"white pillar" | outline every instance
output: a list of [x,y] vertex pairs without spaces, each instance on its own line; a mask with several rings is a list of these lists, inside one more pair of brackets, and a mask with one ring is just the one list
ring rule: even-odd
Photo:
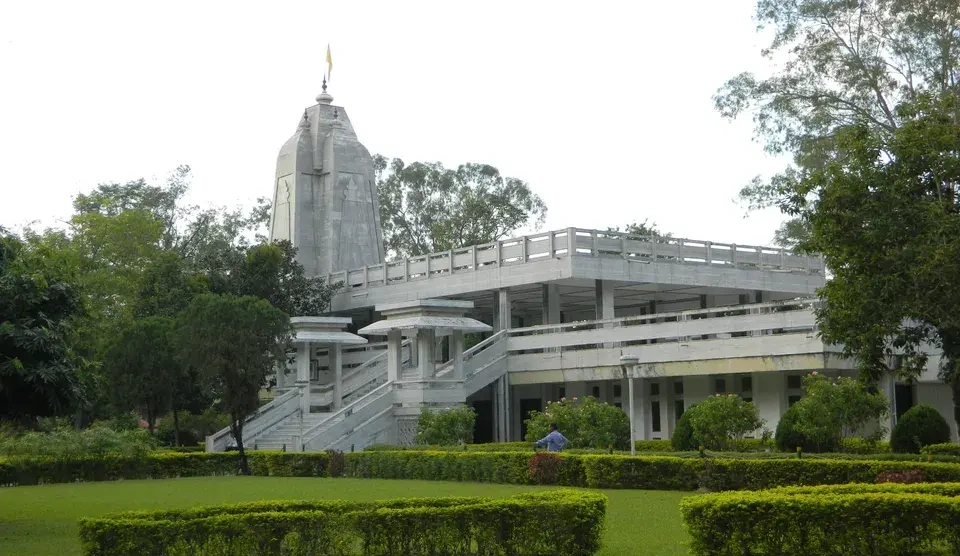
[[403,340],[401,330],[389,330],[387,338],[387,365],[388,381],[399,381],[402,362],[402,346]]
[[560,324],[560,300],[559,287],[554,283],[542,284],[542,305],[543,311],[542,320],[542,324]]
[[615,291],[613,283],[608,280],[595,280],[596,316],[596,320],[606,320],[615,318]]
[[511,303],[509,290],[505,289],[501,289],[494,292],[494,325],[493,323],[494,333],[511,328],[512,324]]
[[669,377],[660,379],[661,425],[661,432],[664,439],[672,437],[675,423],[674,419],[675,415],[674,404],[675,399],[674,386],[674,379]]
[[628,379],[629,414],[630,430],[630,447],[631,455],[636,456],[636,451],[635,444],[636,440],[635,429],[635,419],[634,396],[634,379],[631,375]]
[[342,371],[342,348],[341,344],[337,343],[332,345],[328,351],[329,360],[333,376],[333,407],[334,411],[341,409],[343,404]]
[[418,360],[419,376],[421,380],[431,379],[434,376],[436,368],[435,357],[435,331],[432,329],[420,329],[418,332]]
[[464,333],[460,330],[456,330],[452,333],[450,348],[453,361],[453,377],[456,379],[464,379],[464,361],[463,357],[464,347]]
[[300,399],[300,409],[305,414],[310,413],[310,360],[311,346],[309,342],[302,342],[297,344],[297,354],[296,358],[297,374],[297,387],[302,390],[302,395]]
[[893,372],[888,372],[880,381],[881,388],[888,401],[889,416],[882,422],[887,429],[884,436],[884,440],[889,440],[891,432],[896,423],[896,382]]
[[278,392],[286,388],[286,361],[281,363],[277,364],[276,377],[276,389]]
[[780,372],[756,372],[751,374],[751,395],[761,417],[765,422],[764,427],[774,433],[781,417],[788,410],[786,388],[786,376]]

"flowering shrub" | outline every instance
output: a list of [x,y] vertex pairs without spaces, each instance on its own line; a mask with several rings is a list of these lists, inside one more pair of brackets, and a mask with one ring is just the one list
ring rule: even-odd
[[527,422],[527,442],[534,442],[548,435],[550,423],[555,423],[560,431],[570,442],[569,448],[603,448],[629,449],[629,419],[624,411],[612,405],[599,402],[594,397],[576,398],[569,399],[563,398],[558,402],[549,402],[544,412],[532,411]]
[[428,408],[423,408],[418,422],[417,439],[417,444],[436,445],[446,445],[465,444],[473,442],[473,433],[476,416],[474,409],[467,406],[460,406],[455,408],[443,409],[439,411],[432,411]]
[[554,453],[544,452],[537,452],[529,459],[528,466],[528,473],[530,478],[535,484],[544,485],[551,485],[556,484],[558,480],[560,467],[562,462],[560,456]]
[[[859,433],[867,423],[875,423],[888,412],[889,403],[881,392],[871,393],[862,382],[845,376],[834,380],[813,371],[803,379],[804,396],[791,408],[795,414],[794,428],[803,438],[804,451],[837,451],[841,445],[841,439]],[[879,427],[876,436],[880,436],[884,431]]]
[[332,477],[339,477],[343,475],[346,466],[344,452],[337,450],[327,450],[326,453],[328,458],[327,465],[327,476]]
[[894,483],[907,484],[920,483],[924,482],[924,475],[922,471],[918,469],[909,469],[911,470],[899,471],[884,471],[878,474],[876,481],[878,484],[883,483]]
[[759,430],[764,424],[755,405],[744,400],[736,394],[713,395],[684,413],[684,417],[689,413],[688,421],[692,439],[708,450],[727,450],[732,448],[738,440],[750,433]]

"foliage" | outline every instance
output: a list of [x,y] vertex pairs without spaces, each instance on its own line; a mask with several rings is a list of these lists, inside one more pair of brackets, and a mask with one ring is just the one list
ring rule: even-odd
[[159,317],[149,317],[131,323],[117,338],[108,352],[105,366],[117,409],[125,410],[138,409],[143,410],[151,435],[154,431],[157,419],[171,409],[176,385],[184,379],[182,367],[177,360],[173,340],[173,323],[170,319]]
[[469,163],[461,165],[455,170],[444,168],[439,162],[406,164],[400,159],[389,160],[379,154],[374,159],[378,188],[381,221],[386,249],[396,257],[413,256],[491,242],[504,238],[524,226],[532,225],[539,228],[546,216],[546,206],[524,181],[514,178],[504,178],[496,168],[490,165]]
[[441,445],[451,445],[472,443],[476,414],[472,407],[461,405],[461,406],[434,411],[426,407],[422,408],[418,423],[416,440],[418,444]]
[[684,414],[690,413],[689,424],[692,434],[691,438],[710,450],[724,450],[731,447],[732,443],[761,428],[764,422],[760,417],[756,405],[746,401],[736,394],[719,394],[710,397],[688,410]]
[[884,471],[879,474],[876,481],[878,484],[887,483],[912,484],[924,482],[924,476],[922,471],[918,469],[912,469],[905,471]]
[[795,404],[787,410],[781,417],[778,423],[775,433],[775,441],[777,449],[783,452],[791,452],[798,449],[798,448],[804,452],[817,452],[822,451],[819,446],[812,444],[798,427],[800,416]]
[[342,451],[336,450],[327,450],[326,453],[328,458],[327,473],[327,477],[339,477],[343,475],[346,466],[344,454]]
[[761,52],[776,65],[776,72],[764,79],[744,72],[728,80],[714,97],[716,109],[727,119],[752,114],[756,134],[771,154],[793,154],[793,165],[767,180],[758,177],[739,194],[753,208],[776,206],[794,218],[781,227],[776,238],[782,245],[794,244],[809,234],[809,221],[794,210],[794,203],[811,198],[801,184],[809,173],[823,167],[837,148],[838,130],[851,125],[863,125],[881,136],[889,136],[903,123],[903,117],[894,108],[925,93],[938,94],[953,88],[960,78],[960,36],[955,32],[960,25],[960,11],[955,0],[837,2],[830,0],[757,0],[756,17],[760,30],[772,31],[770,45]]
[[[424,554],[471,553],[474,543],[482,553],[503,553],[521,555],[556,554],[594,554],[599,551],[607,500],[602,494],[561,490],[552,492],[520,494],[506,499],[467,498],[398,499],[380,502],[312,501],[268,501],[153,512],[133,512],[80,520],[80,537],[85,555],[140,555],[172,541],[205,544],[210,537],[222,536],[229,541],[245,538],[256,541],[260,554],[281,554],[282,542],[306,544],[313,549],[299,554],[315,554],[314,549],[341,554]],[[296,541],[287,537],[296,533]]]
[[31,246],[0,228],[0,418],[27,422],[38,417],[65,414],[75,409],[84,397],[82,374],[85,363],[75,349],[77,344],[76,323],[86,314],[73,269],[62,253],[47,246]]
[[930,444],[922,447],[921,450],[921,454],[928,455],[939,455],[960,456],[960,445],[951,442],[947,443]]
[[920,404],[910,409],[901,416],[892,431],[890,442],[893,451],[901,453],[920,453],[923,447],[929,445],[946,443],[950,441],[951,433],[949,425],[940,413],[930,405]]
[[146,431],[139,429],[116,431],[103,424],[96,424],[90,428],[79,430],[69,427],[62,427],[49,432],[27,432],[17,436],[0,437],[0,456],[48,456],[58,461],[88,457],[101,458],[113,455],[128,457],[141,457],[152,451],[155,447],[154,441]]
[[[211,435],[229,425],[230,415],[218,411],[214,408],[209,408],[199,413],[179,413],[179,445],[191,446],[203,442],[207,436]],[[168,445],[177,445],[173,419],[171,415],[160,421],[157,433],[158,440]]]
[[340,288],[340,284],[327,285],[322,277],[306,277],[304,268],[296,259],[297,250],[289,241],[283,240],[270,244],[259,244],[247,247],[239,247],[227,266],[212,275],[212,290],[216,293],[224,293],[239,296],[254,296],[265,300],[290,316],[314,316],[327,312],[331,296]]
[[669,441],[673,450],[678,451],[686,451],[697,450],[701,443],[695,436],[691,421],[695,404],[686,409],[676,423],[675,429]]
[[570,442],[570,448],[607,448],[628,449],[630,425],[626,413],[615,406],[598,401],[590,396],[582,398],[562,399],[557,402],[549,402],[543,412],[532,411],[527,421],[527,442],[534,442],[548,435],[550,423],[555,423],[560,431]]
[[543,452],[539,452],[532,455],[528,463],[528,472],[530,479],[534,484],[543,485],[552,485],[556,484],[559,476],[559,470],[562,462],[559,455],[555,453]]
[[[844,377],[833,380],[814,371],[803,378],[804,395],[794,406],[797,417],[795,427],[806,439],[807,443],[817,447],[817,451],[834,451],[839,450],[841,439],[846,436],[850,436],[859,431],[867,424],[877,423],[879,419],[888,413],[889,402],[881,392],[870,393],[862,381]],[[877,432],[878,438],[884,431],[879,426]]]
[[842,356],[855,358],[865,379],[875,381],[886,375],[892,366],[899,375],[916,376],[926,368],[930,347],[942,350],[940,378],[952,388],[956,409],[954,419],[960,421],[960,292],[949,286],[960,279],[960,211],[957,185],[960,181],[960,134],[956,125],[960,103],[952,94],[939,99],[921,97],[914,103],[901,106],[896,110],[904,122],[891,134],[881,134],[863,125],[837,132],[837,142],[841,149],[819,170],[805,177],[800,186],[818,200],[813,208],[797,203],[811,225],[811,236],[805,247],[821,252],[835,275],[820,292],[826,303],[816,311],[823,340],[843,346]]
[[[646,219],[642,222],[633,222],[626,225],[622,231],[630,236],[640,238],[672,238],[672,233],[664,233],[658,228],[655,222],[650,223]],[[620,226],[608,228],[608,231],[617,232],[621,231]]]
[[239,451],[241,472],[247,475],[248,469],[242,438],[244,420],[258,409],[260,389],[265,385],[267,377],[277,365],[285,362],[286,350],[290,340],[290,326],[288,316],[262,299],[224,295],[205,294],[196,298],[178,317],[176,342],[179,347],[179,360],[185,366],[198,372],[201,384],[220,399],[231,418],[230,426]]
[[956,484],[899,484],[859,485],[791,488],[757,492],[731,492],[688,497],[681,500],[681,511],[685,525],[692,538],[691,547],[694,554],[926,554],[956,553],[960,546],[955,530],[960,511],[955,501],[960,489]]

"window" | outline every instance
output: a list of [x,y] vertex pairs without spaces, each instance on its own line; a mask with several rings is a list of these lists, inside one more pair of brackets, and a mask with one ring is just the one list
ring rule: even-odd
[[787,378],[787,389],[802,389],[802,377],[799,375],[789,375]]
[[600,397],[600,387],[598,386],[593,386],[592,389],[592,396],[595,398],[599,399]]
[[788,407],[791,407],[801,399],[801,396],[797,395],[793,395],[788,397]]
[[752,377],[747,376],[741,378],[741,392],[752,392]]
[[657,382],[651,382],[650,385],[650,395],[653,396],[658,396],[659,394],[659,383]]
[[320,380],[320,375],[319,362],[316,360],[310,360],[310,380],[315,382]]
[[682,399],[678,400],[675,400],[674,405],[675,421],[679,421],[685,410],[684,403]]
[[565,397],[565,387],[560,387],[559,390],[559,398],[561,398],[561,399]]
[[615,404],[614,402],[614,406],[618,408],[618,409],[622,409],[622,404],[620,402],[616,402]]
[[653,401],[651,404],[651,428],[652,432],[661,432],[660,401]]
[[613,394],[614,398],[617,398],[622,397],[622,385],[618,384],[615,384],[613,388]]
[[684,392],[683,379],[678,380],[674,381],[673,386],[675,395],[682,396]]
[[752,397],[745,397],[742,399],[746,402],[752,402]]
[[720,378],[715,380],[715,393],[720,394],[726,393],[726,383],[724,378]]

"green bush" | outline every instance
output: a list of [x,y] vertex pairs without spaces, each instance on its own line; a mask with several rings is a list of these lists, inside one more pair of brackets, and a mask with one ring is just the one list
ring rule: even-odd
[[[889,403],[883,393],[879,392],[872,393],[863,382],[847,377],[832,379],[813,371],[803,378],[804,396],[790,408],[796,415],[792,424],[795,430],[804,436],[804,451],[828,452],[840,450],[841,439],[859,434],[869,424],[879,424],[879,419],[888,413]],[[878,426],[876,435],[878,439],[885,430]]]
[[685,411],[677,421],[674,432],[669,441],[673,450],[678,451],[693,451],[698,450],[700,444],[699,440],[695,437],[691,423],[692,413],[698,405],[693,405]]
[[255,554],[362,554],[366,555],[409,554],[502,554],[526,555],[557,554],[594,554],[599,551],[607,498],[597,493],[559,490],[550,492],[521,494],[507,499],[452,498],[403,499],[377,502],[307,501],[260,502],[152,512],[131,512],[96,518],[81,519],[79,525],[82,550],[86,556],[140,556],[164,553],[165,547],[215,553],[218,549],[247,552],[256,546]]
[[795,405],[785,412],[781,417],[778,423],[775,434],[775,442],[777,449],[783,452],[792,452],[796,451],[798,447],[805,452],[820,452],[819,447],[811,443],[803,432],[798,427],[800,416]]
[[921,448],[921,454],[928,455],[937,455],[960,456],[960,445],[953,443],[948,442],[944,443],[939,443],[926,445]]
[[476,415],[473,408],[464,405],[453,408],[449,408],[433,411],[426,407],[422,409],[418,422],[417,437],[417,443],[424,445],[455,445],[472,443]]
[[544,412],[532,411],[527,421],[527,442],[534,442],[548,435],[550,423],[555,423],[560,431],[570,442],[569,448],[582,448],[605,449],[613,448],[629,450],[630,434],[629,418],[624,411],[610,404],[599,402],[590,396],[583,398],[562,399],[558,402],[549,402]]
[[758,430],[764,425],[755,404],[746,401],[736,394],[719,394],[710,397],[686,411],[681,418],[688,416],[691,433],[690,440],[707,449],[716,450],[728,450],[738,440],[750,433]]
[[887,454],[891,453],[891,448],[890,443],[868,438],[851,437],[841,439],[840,444],[840,452],[852,454]]
[[653,440],[641,440],[635,441],[635,448],[637,452],[669,452],[673,451],[672,440],[658,439]]
[[691,547],[694,554],[712,555],[733,554],[875,554],[880,555],[957,553],[960,549],[960,535],[955,524],[960,520],[960,505],[956,502],[960,489],[958,484],[872,485],[856,484],[843,486],[779,489],[756,492],[734,492],[688,497],[681,500],[681,511],[685,525],[692,538]]
[[156,443],[146,430],[139,429],[115,431],[102,423],[98,423],[93,426],[79,431],[72,427],[62,426],[49,432],[28,432],[15,436],[0,438],[0,456],[47,456],[60,459],[70,459],[84,457],[99,457],[116,456],[139,457],[156,449]]
[[893,451],[900,453],[919,453],[922,448],[928,445],[946,443],[950,441],[950,427],[944,418],[936,409],[929,405],[921,404],[910,409],[899,419],[892,432],[890,443]]

